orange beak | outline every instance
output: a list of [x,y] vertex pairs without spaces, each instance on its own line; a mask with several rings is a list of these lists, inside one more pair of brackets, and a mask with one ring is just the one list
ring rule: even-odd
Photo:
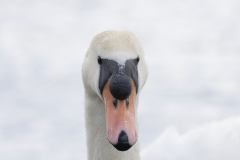
[[[108,81],[105,85],[103,91],[103,96],[105,105],[106,119],[106,132],[108,140],[113,146],[119,150],[123,151],[127,150],[136,143],[137,139],[137,135],[135,119],[134,101],[136,94],[136,88],[134,83],[132,79],[131,78],[131,82],[132,88],[131,93],[128,99],[122,100],[118,100],[113,97],[110,91],[109,86],[110,82]],[[130,147],[124,147],[124,149],[119,148],[115,147],[121,145],[127,145]]]

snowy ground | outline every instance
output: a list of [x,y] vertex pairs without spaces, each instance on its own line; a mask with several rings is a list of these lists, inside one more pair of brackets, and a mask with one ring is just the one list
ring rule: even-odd
[[153,0],[143,1],[84,1],[70,0],[65,2],[56,0],[28,1],[0,0],[0,160],[50,160],[54,159],[63,160],[86,159],[86,152],[83,109],[83,89],[81,77],[81,66],[84,55],[93,36],[102,31],[110,29],[126,29],[132,31],[139,36],[143,46],[149,66],[149,79],[141,94],[138,115],[140,130],[141,155],[144,160],[156,160],[160,159],[171,160],[191,159],[198,160],[230,160],[240,159],[240,33],[240,2],[236,0],[206,0],[178,1],[174,0],[166,1]]

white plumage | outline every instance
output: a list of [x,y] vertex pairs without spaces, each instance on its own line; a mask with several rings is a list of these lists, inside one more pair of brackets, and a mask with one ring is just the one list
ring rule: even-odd
[[100,68],[97,60],[99,56],[103,58],[116,61],[120,65],[124,65],[127,59],[133,59],[139,57],[140,59],[139,63],[137,67],[138,71],[139,90],[134,101],[134,106],[136,118],[137,120],[137,115],[136,110],[137,110],[139,94],[147,79],[148,73],[147,67],[144,56],[143,50],[139,41],[137,37],[131,32],[124,30],[109,30],[101,33],[95,36],[92,41],[85,57],[82,69],[82,75],[85,91],[85,121],[87,138],[88,158],[90,160],[96,160],[94,159],[103,160],[136,160],[140,159],[139,150],[139,145],[138,141],[134,146],[127,151],[121,152],[114,148],[108,141],[106,135],[106,129],[105,108],[103,99],[99,90],[98,84]]

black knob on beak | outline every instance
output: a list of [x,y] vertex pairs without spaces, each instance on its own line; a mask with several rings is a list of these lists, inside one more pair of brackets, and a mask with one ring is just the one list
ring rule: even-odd
[[114,98],[115,96],[115,98],[120,100],[124,100],[126,99],[130,96],[132,88],[130,78],[127,76],[123,74],[113,74],[110,80],[110,91]]

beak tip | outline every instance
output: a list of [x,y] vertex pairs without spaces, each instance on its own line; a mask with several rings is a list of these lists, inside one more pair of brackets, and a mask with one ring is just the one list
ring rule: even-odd
[[117,143],[116,145],[112,145],[119,151],[125,151],[129,150],[132,146],[127,143],[128,144]]
[[125,133],[127,132],[121,131],[121,133],[119,134],[117,143],[112,143],[110,139],[109,140],[109,136],[108,134],[108,139],[109,141],[117,150],[122,151],[126,151],[130,149],[136,142],[137,141],[137,137],[134,138],[136,138],[134,143],[132,146],[129,142],[128,135]]

